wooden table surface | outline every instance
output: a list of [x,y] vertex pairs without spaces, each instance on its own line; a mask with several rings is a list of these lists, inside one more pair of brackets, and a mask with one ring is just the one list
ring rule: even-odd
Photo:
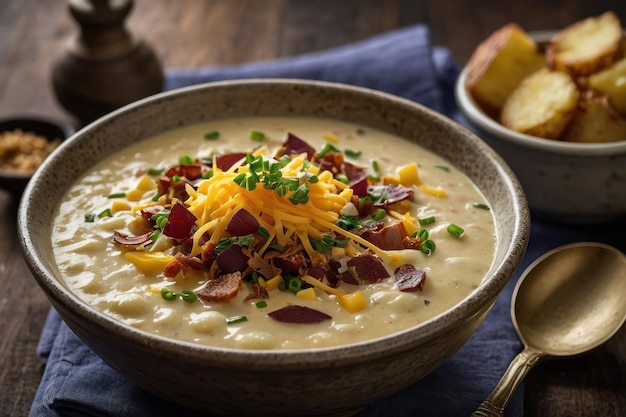
[[[433,44],[449,47],[457,63],[464,64],[478,42],[507,22],[516,21],[528,30],[542,30],[562,27],[584,17],[613,9],[626,24],[626,2],[622,0],[579,1],[575,0],[464,1],[376,0],[195,0],[180,1],[159,0],[137,0],[128,25],[134,33],[152,44],[165,68],[237,64],[315,51],[356,41],[400,27],[421,23],[430,25]],[[76,27],[68,15],[65,2],[60,0],[2,0],[0,7],[0,118],[29,112],[74,121],[56,102],[50,86],[50,64],[61,52],[69,36],[75,33]],[[0,315],[3,330],[0,339],[0,416],[27,416],[41,377],[42,367],[34,354],[49,304],[24,263],[17,239],[15,217],[18,200],[0,189]],[[607,345],[583,357],[542,364],[531,373],[526,383],[525,416],[624,416],[626,412],[626,332],[623,328]]]

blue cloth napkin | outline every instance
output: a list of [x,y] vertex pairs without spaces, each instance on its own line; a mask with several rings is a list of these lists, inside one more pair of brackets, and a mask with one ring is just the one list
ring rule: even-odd
[[[458,71],[447,49],[431,46],[427,27],[420,25],[384,34],[361,42],[322,52],[268,62],[253,63],[240,66],[167,71],[166,90],[204,82],[240,78],[276,77],[313,79],[345,83],[381,90],[419,102],[462,122],[456,111],[453,90]],[[202,414],[153,396],[109,367],[77,338],[52,309],[43,328],[37,354],[46,367],[30,413],[31,417],[56,416],[198,416]],[[358,417],[393,416],[413,416],[441,417],[470,415],[495,386],[511,360],[522,348],[510,320],[510,299],[518,273],[503,292],[483,324],[463,348],[441,367],[412,386],[363,410]],[[530,246],[524,261],[524,267],[544,252],[563,243],[584,240],[606,241],[624,249],[626,242],[610,242],[611,237],[594,235],[600,228],[575,228],[548,224],[534,220]],[[521,417],[523,413],[523,385],[516,393],[504,414],[508,417]],[[611,226],[615,230],[625,230],[625,221]]]

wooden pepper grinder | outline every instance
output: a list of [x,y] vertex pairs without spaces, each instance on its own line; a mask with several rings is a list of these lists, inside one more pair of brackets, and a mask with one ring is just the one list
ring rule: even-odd
[[55,95],[60,104],[73,115],[77,117],[82,126],[101,116],[135,100],[160,92],[164,83],[163,69],[156,55],[146,43],[133,37],[125,27],[125,21],[133,6],[133,0],[68,0],[69,11],[80,27],[80,33],[71,39],[63,53],[52,66],[52,83]]

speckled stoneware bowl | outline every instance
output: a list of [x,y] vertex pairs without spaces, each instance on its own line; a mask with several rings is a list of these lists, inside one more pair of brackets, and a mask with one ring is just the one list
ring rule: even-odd
[[[293,80],[251,80],[208,84],[158,95],[130,105],[99,120],[80,131],[62,145],[43,165],[26,188],[19,214],[19,231],[27,262],[38,282],[62,317],[78,336],[111,366],[159,396],[218,415],[241,416],[279,415],[322,416],[354,414],[357,410],[406,387],[435,369],[459,349],[481,323],[522,259],[529,233],[529,215],[524,195],[516,179],[498,155],[470,132],[446,118],[412,102],[369,90],[336,84]],[[479,287],[467,298],[444,314],[400,333],[367,342],[339,347],[289,351],[252,351],[214,348],[169,340],[131,328],[95,310],[69,291],[61,280],[53,257],[50,236],[55,207],[72,182],[103,157],[123,148],[128,144],[177,127],[218,118],[246,116],[288,116],[293,115],[330,117],[378,128],[409,139],[443,156],[464,172],[478,185],[489,201],[495,217],[497,233],[497,249],[492,267]]]
[[502,156],[515,173],[523,187],[532,213],[553,221],[569,223],[593,223],[609,220],[626,215],[626,140],[607,143],[571,143],[540,138],[512,131],[485,114],[475,102],[465,87],[467,70],[465,68],[456,82],[456,96],[459,109],[478,135]]

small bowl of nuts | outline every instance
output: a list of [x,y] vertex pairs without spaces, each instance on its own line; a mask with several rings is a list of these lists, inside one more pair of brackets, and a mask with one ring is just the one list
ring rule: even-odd
[[18,116],[0,120],[0,187],[16,195],[20,195],[34,172],[45,158],[64,140],[71,135],[74,131],[70,124],[42,116]]

